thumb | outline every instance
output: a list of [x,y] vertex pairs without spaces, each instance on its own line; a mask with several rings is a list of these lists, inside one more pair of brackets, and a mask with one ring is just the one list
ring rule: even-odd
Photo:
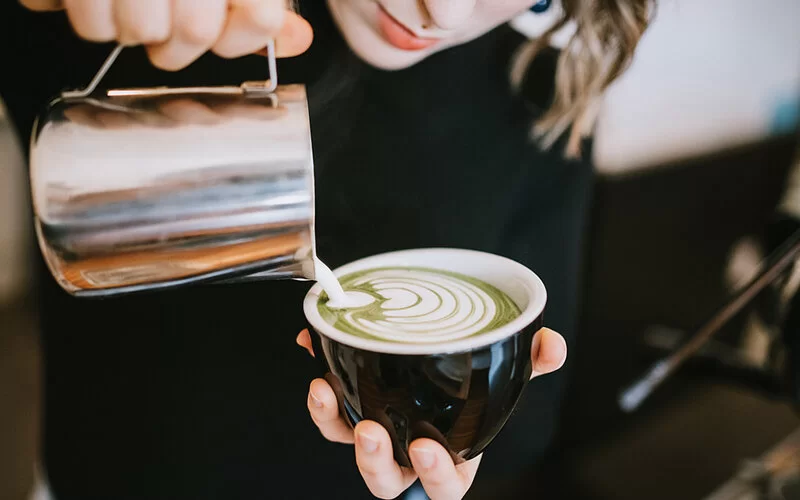
[[[313,30],[310,24],[303,18],[299,15],[291,11],[287,11],[285,20],[278,35],[275,40],[276,57],[281,58],[298,56],[308,50],[312,43],[313,39]],[[260,54],[266,56],[267,54],[266,49],[258,52]]]
[[304,330],[300,332],[296,339],[296,343],[300,346],[307,350],[312,357],[315,357],[312,344],[311,338],[308,329],[304,329]]
[[533,365],[533,369],[532,378],[541,375],[553,372],[561,368],[566,360],[567,354],[567,345],[565,339],[558,333],[548,328],[543,328],[535,334],[533,342],[531,354]]

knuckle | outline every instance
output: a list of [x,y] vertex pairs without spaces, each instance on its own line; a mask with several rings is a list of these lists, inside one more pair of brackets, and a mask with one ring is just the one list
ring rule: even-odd
[[307,407],[311,415],[315,421],[320,422],[324,422],[328,420],[327,416],[323,408],[318,407],[314,402],[310,393],[307,399]]
[[311,413],[310,411],[310,416],[312,421],[314,424],[320,431],[321,433],[323,430],[323,426],[315,416],[312,411]]
[[121,38],[128,43],[158,43],[165,42],[169,37],[169,26],[162,26],[150,23],[136,23],[123,28]]
[[387,484],[386,478],[379,476],[381,475],[365,474],[362,470],[361,474],[363,479],[371,493],[376,497],[383,500],[388,500],[396,498],[402,493],[403,489],[401,486],[394,484]]
[[238,50],[232,47],[225,45],[216,45],[212,48],[212,52],[216,55],[220,57],[230,59],[245,55],[247,55],[245,51]]
[[365,480],[374,480],[369,482],[378,484],[383,472],[379,466],[372,460],[367,459],[363,459],[359,460],[357,465],[362,476]]
[[74,26],[75,31],[81,38],[93,42],[108,42],[115,39],[116,35],[113,29],[102,30],[94,29],[78,26]]
[[390,500],[398,497],[401,492],[394,489],[389,489],[371,488],[370,490],[375,497],[382,500]]
[[254,51],[246,46],[242,46],[241,40],[236,41],[232,41],[227,33],[223,35],[222,39],[212,46],[211,49],[213,53],[223,58],[234,58],[250,54]]
[[188,66],[191,62],[184,59],[162,57],[152,56],[151,54],[150,59],[152,64],[156,67],[162,70],[167,71],[178,71]]
[[195,17],[180,25],[177,28],[176,36],[190,44],[196,45],[211,46],[218,37],[220,32],[220,28],[211,22],[207,22],[201,17]]
[[419,473],[420,480],[426,488],[437,489],[437,490],[444,489],[452,489],[454,478],[441,471],[436,467],[434,468],[428,471]]
[[249,9],[250,17],[250,23],[260,31],[270,33],[278,33],[284,22],[285,14],[282,6],[274,2],[264,4],[254,5]]
[[386,500],[397,498],[403,491],[403,486],[396,481],[391,480],[391,477],[387,475],[378,475],[364,472],[363,470],[359,470],[362,478],[370,491],[375,497]]
[[426,486],[430,488],[439,488],[447,484],[436,470],[426,472],[420,473],[420,479],[424,484]]
[[166,46],[155,46],[147,47],[146,49],[149,59],[154,66],[162,70],[169,71],[177,71],[187,66],[191,61],[187,60],[187,58],[178,56],[170,49],[169,44]]
[[339,417],[337,413],[314,407],[310,404],[309,408],[309,412],[312,419],[319,428],[324,431],[334,426],[338,423]]
[[347,441],[341,438],[339,434],[323,426],[320,426],[319,429],[323,437],[327,440],[331,442],[338,443],[346,443]]
[[332,442],[337,441],[332,437],[334,437],[331,431],[328,426],[322,423],[315,419],[312,414],[312,420],[320,433],[325,439]]
[[347,430],[341,428],[334,424],[317,422],[312,415],[312,419],[323,437],[327,440],[332,442],[344,444],[351,444],[352,440],[349,435]]

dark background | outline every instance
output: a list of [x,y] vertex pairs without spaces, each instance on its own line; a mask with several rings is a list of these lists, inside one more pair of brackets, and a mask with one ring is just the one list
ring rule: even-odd
[[[796,136],[789,136],[624,176],[600,177],[596,183],[590,242],[588,246],[583,322],[577,345],[570,352],[573,373],[562,418],[560,436],[547,463],[517,484],[484,484],[478,481],[471,498],[523,498],[615,500],[702,499],[735,474],[745,459],[757,459],[793,431],[800,421],[791,405],[726,374],[690,366],[674,377],[635,413],[626,416],[616,404],[619,391],[643,373],[656,358],[642,343],[642,334],[651,324],[691,331],[706,321],[727,298],[724,274],[732,248],[743,236],[763,234],[772,218],[797,149]],[[726,335],[736,334],[736,322]]]

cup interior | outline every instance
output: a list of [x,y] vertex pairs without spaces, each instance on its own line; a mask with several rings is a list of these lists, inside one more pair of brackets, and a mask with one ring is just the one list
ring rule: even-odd
[[521,310],[521,314],[512,321],[494,330],[471,337],[443,343],[419,344],[394,342],[358,337],[336,329],[322,318],[316,305],[323,291],[319,283],[313,286],[304,300],[304,312],[309,323],[318,333],[343,344],[368,351],[392,354],[425,355],[451,353],[472,350],[494,343],[520,331],[537,319],[543,312],[547,299],[545,286],[535,273],[521,264],[510,259],[492,254],[470,250],[445,248],[427,248],[384,253],[358,260],[333,270],[334,274],[339,277],[358,271],[380,267],[425,267],[459,273],[482,280],[507,294]]

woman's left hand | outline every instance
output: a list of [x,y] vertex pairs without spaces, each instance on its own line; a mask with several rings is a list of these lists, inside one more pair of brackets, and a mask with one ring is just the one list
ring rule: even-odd
[[[430,500],[462,499],[471,486],[482,456],[456,466],[447,451],[435,441],[428,439],[417,439],[408,447],[413,469],[402,467],[394,460],[391,439],[384,427],[376,422],[366,420],[357,424],[354,431],[341,416],[334,392],[324,379],[316,379],[311,383],[307,404],[312,419],[326,439],[340,443],[355,444],[356,460],[360,472],[371,493],[381,499],[396,498],[419,478]],[[550,329],[542,328],[534,337],[531,354],[533,366],[532,378],[552,372],[560,368],[566,360],[567,348],[564,338]],[[314,355],[308,330],[303,330],[297,338],[297,343]]]

